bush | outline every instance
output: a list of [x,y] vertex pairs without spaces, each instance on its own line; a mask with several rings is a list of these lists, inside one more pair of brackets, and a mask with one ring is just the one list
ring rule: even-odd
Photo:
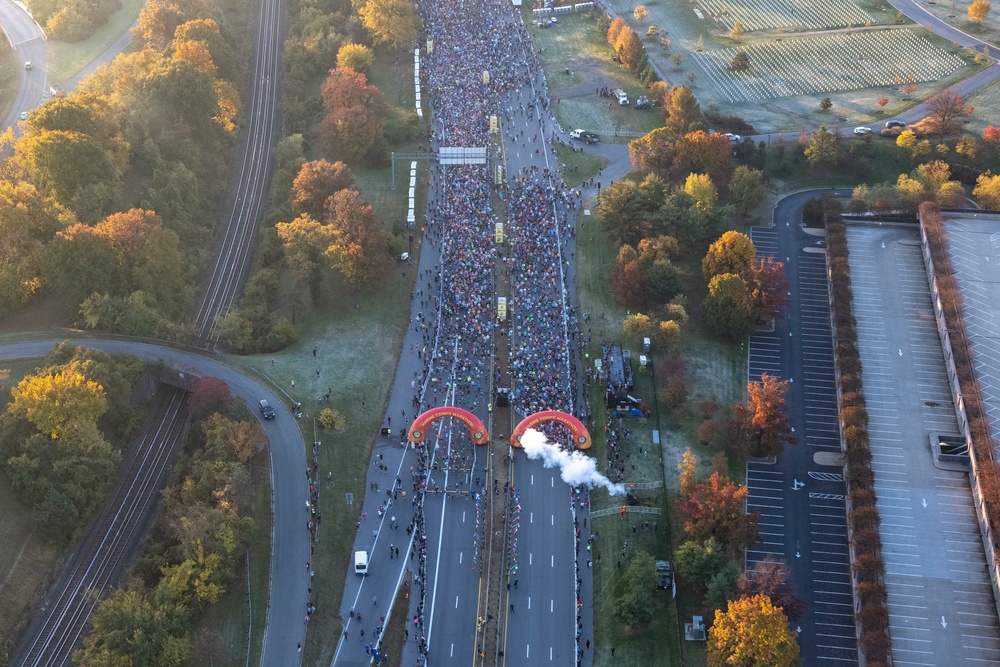
[[346,426],[346,418],[338,411],[328,408],[324,408],[320,413],[318,419],[322,428],[335,431],[343,430]]

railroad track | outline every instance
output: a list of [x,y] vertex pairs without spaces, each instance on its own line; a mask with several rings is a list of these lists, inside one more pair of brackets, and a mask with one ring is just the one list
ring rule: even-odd
[[171,388],[159,391],[157,403],[147,423],[150,427],[130,453],[111,497],[96,520],[96,524],[72,556],[60,579],[46,597],[45,605],[35,620],[36,630],[29,629],[30,640],[22,645],[19,657],[12,663],[28,667],[60,667],[71,663],[71,656],[86,629],[94,606],[121,573],[131,553],[143,534],[187,423],[187,412],[184,405],[186,391]]
[[260,12],[250,108],[247,115],[248,125],[247,138],[242,151],[239,177],[227,216],[223,239],[209,279],[198,306],[195,319],[199,337],[212,344],[217,340],[216,319],[232,307],[247,275],[258,224],[266,202],[272,146],[275,132],[281,49],[281,0],[260,0]]

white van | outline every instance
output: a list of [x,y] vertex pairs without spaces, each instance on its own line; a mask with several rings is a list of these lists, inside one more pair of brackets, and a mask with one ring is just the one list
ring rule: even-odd
[[617,88],[612,91],[616,98],[619,105],[624,106],[628,106],[630,103],[627,94],[623,89]]
[[366,575],[368,570],[368,553],[365,551],[356,551],[354,555],[354,570],[356,574]]

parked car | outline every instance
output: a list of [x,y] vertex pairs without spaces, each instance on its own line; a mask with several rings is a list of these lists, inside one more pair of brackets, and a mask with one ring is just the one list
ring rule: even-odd
[[262,415],[265,420],[274,419],[275,415],[275,411],[269,404],[268,400],[260,400],[259,405],[259,409]]
[[600,137],[596,134],[592,132],[581,129],[575,129],[568,134],[571,138],[580,140],[592,144],[596,143],[600,141]]
[[658,588],[663,589],[670,589],[672,584],[672,571],[670,562],[668,561],[658,560],[660,561],[656,561],[656,567],[658,578]]
[[872,128],[865,126],[861,126],[854,128],[853,133],[856,135],[863,135],[870,134],[873,132]]
[[30,61],[26,61],[24,65],[24,68],[27,70],[31,70],[32,68],[32,64]]
[[28,117],[28,112],[26,111],[22,111],[18,117],[22,120],[26,120]]
[[901,121],[895,120],[890,120],[885,123],[885,128],[889,129],[890,128],[899,128],[906,127],[906,123]]
[[724,136],[726,136],[731,144],[740,143],[743,139],[741,135],[730,133],[724,133]]

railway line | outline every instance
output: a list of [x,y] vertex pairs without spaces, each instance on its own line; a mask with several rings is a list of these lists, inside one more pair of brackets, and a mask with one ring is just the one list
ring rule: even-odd
[[210,345],[217,340],[216,327],[217,317],[232,307],[247,276],[259,220],[262,215],[268,189],[272,146],[274,142],[280,77],[282,21],[280,0],[260,0],[260,17],[253,69],[251,102],[247,116],[247,135],[241,151],[239,176],[228,209],[222,240],[208,281],[197,308],[195,319],[199,337]]
[[142,536],[153,513],[159,491],[166,477],[186,426],[188,414],[184,406],[185,391],[170,388],[158,391],[156,404],[147,422],[148,428],[129,454],[111,498],[97,518],[95,525],[70,559],[59,580],[45,600],[45,604],[28,633],[30,640],[23,643],[14,663],[26,667],[60,667],[71,663],[71,657],[86,629],[97,600],[104,595],[127,564],[127,559]]

